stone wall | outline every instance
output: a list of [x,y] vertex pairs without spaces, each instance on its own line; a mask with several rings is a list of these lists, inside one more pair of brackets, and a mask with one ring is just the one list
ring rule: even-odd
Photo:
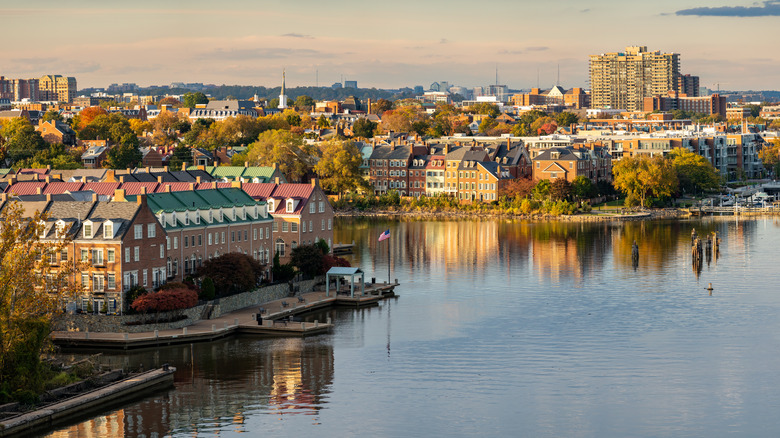
[[[157,330],[179,329],[199,321],[207,304],[204,304],[179,312],[188,317],[179,321],[168,323],[127,325],[143,320],[143,315],[103,315],[71,314],[61,315],[53,325],[53,331],[80,331],[101,332],[128,333],[151,332]],[[253,306],[258,306],[264,303],[290,296],[290,288],[288,284],[284,283],[260,288],[256,290],[222,298],[211,303],[214,307],[211,313],[211,318],[215,318],[242,308]],[[324,277],[319,277],[313,280],[301,281],[294,284],[300,293],[311,292],[317,283],[324,282]],[[146,315],[147,320],[153,319],[154,315]],[[160,319],[165,318],[167,314],[160,314]]]

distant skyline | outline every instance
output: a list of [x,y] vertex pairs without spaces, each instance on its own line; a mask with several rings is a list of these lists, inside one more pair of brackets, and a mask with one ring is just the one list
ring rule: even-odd
[[493,85],[497,67],[500,83],[516,89],[555,86],[560,65],[560,84],[565,87],[588,87],[588,55],[622,50],[628,45],[644,45],[650,50],[681,53],[681,73],[701,76],[701,85],[713,89],[749,90],[780,89],[777,73],[780,55],[773,45],[780,35],[777,24],[780,13],[780,0],[763,1],[661,0],[642,2],[561,0],[550,2],[508,0],[427,2],[404,0],[389,2],[346,0],[331,2],[300,0],[151,1],[111,2],[100,0],[73,0],[69,2],[40,0],[32,6],[0,7],[0,23],[9,42],[0,51],[3,60],[0,76],[26,78],[52,74],[76,76],[79,89],[131,82],[144,86],[186,82],[279,87],[283,68],[287,71],[287,87],[310,86],[328,86],[343,79],[357,81],[360,88],[396,88],[442,81],[466,87]]

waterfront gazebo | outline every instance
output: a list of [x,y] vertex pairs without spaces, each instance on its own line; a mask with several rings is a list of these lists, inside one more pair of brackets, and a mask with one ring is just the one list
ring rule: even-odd
[[[359,275],[361,280],[361,295],[365,293],[365,280],[364,273],[360,268],[354,267],[332,267],[326,274],[326,296],[329,296],[330,278],[333,277],[337,279],[350,277],[350,289],[351,297],[354,298],[355,286],[355,277]],[[335,290],[338,291],[338,286]]]

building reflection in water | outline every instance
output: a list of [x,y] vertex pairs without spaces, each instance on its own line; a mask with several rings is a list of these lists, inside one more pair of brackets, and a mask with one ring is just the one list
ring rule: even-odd
[[136,352],[120,356],[106,356],[106,360],[113,365],[120,362],[134,367],[143,362],[146,368],[159,366],[166,362],[176,365],[175,388],[166,394],[157,394],[127,408],[117,410],[59,430],[48,436],[57,438],[93,436],[110,437],[128,437],[135,436],[158,437],[179,433],[195,435],[199,432],[216,433],[222,429],[246,433],[245,418],[254,413],[278,415],[291,414],[317,415],[326,403],[333,382],[334,366],[333,347],[327,343],[301,339],[255,340],[248,338],[232,338],[211,343],[171,347],[152,352]]

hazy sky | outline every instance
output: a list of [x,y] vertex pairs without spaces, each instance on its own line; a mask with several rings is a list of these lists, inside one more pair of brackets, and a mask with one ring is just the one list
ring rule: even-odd
[[394,88],[442,82],[469,87],[495,83],[495,72],[498,67],[499,82],[513,88],[555,85],[559,65],[561,86],[588,86],[588,55],[622,50],[627,45],[646,45],[648,49],[681,53],[681,72],[700,76],[703,87],[728,89],[780,89],[780,51],[776,49],[780,36],[780,0],[762,2],[710,0],[558,0],[536,1],[514,0],[384,0],[208,0],[137,0],[125,2],[110,0],[88,0],[13,2],[19,6],[3,6],[11,1],[0,0],[0,24],[5,40],[0,51],[0,75],[25,78],[53,74],[76,76],[80,88],[132,81],[143,86],[177,81],[228,84],[279,86],[283,67],[287,69],[287,86],[314,86],[318,76],[320,87],[345,79],[358,81],[360,87]]

